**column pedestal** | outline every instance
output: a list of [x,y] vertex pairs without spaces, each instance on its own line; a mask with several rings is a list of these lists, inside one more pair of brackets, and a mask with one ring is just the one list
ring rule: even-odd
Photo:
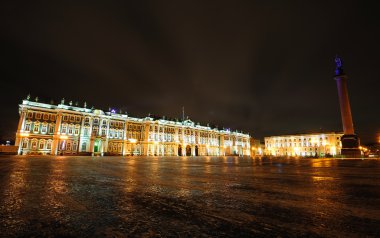
[[347,158],[356,158],[361,157],[361,153],[360,148],[359,150],[360,141],[357,135],[354,134],[350,135],[346,135],[346,134],[341,137],[342,147],[341,151],[341,155]]

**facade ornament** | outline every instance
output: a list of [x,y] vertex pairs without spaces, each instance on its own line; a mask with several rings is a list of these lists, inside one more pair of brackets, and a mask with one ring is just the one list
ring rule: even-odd
[[87,106],[86,100],[84,103],[84,108],[88,107]]
[[30,100],[31,94],[30,96],[30,92],[27,96],[26,100]]

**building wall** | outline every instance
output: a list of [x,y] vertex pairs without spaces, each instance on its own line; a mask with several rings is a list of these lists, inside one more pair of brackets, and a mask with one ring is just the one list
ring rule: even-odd
[[25,100],[19,105],[20,119],[16,135],[16,143],[19,147],[18,154],[51,154],[55,155],[68,154],[132,155],[165,156],[183,156],[210,155],[214,156],[235,155],[250,155],[250,136],[242,133],[213,129],[207,126],[196,125],[193,121],[176,122],[160,119],[155,121],[152,117],[140,118],[134,118],[112,112],[104,112],[100,110],[76,107],[62,103],[58,105],[46,104]]
[[343,133],[328,132],[330,133],[308,134],[279,136],[265,137],[265,152],[267,155],[280,156],[333,156],[340,155],[341,147],[341,138],[343,135]]

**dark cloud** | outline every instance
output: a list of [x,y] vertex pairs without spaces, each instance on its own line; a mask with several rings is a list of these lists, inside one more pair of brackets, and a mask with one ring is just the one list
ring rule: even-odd
[[17,105],[29,92],[48,101],[53,98],[57,102],[63,97],[105,109],[109,107],[120,108],[135,116],[144,116],[150,113],[180,118],[182,105],[193,120],[243,130],[259,138],[269,135],[324,130],[341,130],[340,117],[335,83],[332,77],[334,68],[333,58],[337,52],[343,57],[345,69],[349,77],[349,86],[352,108],[356,129],[364,142],[373,141],[379,130],[379,112],[377,108],[379,77],[376,71],[379,53],[379,16],[373,3],[365,1],[335,1],[331,2],[311,1],[276,2],[272,1],[127,1],[66,3],[48,2],[43,3],[10,1],[1,5],[1,42],[4,49],[1,58],[2,91],[0,98],[5,104],[1,113],[0,134],[6,139],[13,137],[17,126]]

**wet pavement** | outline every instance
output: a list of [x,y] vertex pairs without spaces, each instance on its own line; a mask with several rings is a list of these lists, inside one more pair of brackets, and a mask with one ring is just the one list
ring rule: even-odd
[[314,237],[380,237],[380,160],[301,159],[259,159],[231,157],[59,157],[37,156],[0,156],[0,237],[34,236],[65,237],[230,237],[293,237],[297,236]]

